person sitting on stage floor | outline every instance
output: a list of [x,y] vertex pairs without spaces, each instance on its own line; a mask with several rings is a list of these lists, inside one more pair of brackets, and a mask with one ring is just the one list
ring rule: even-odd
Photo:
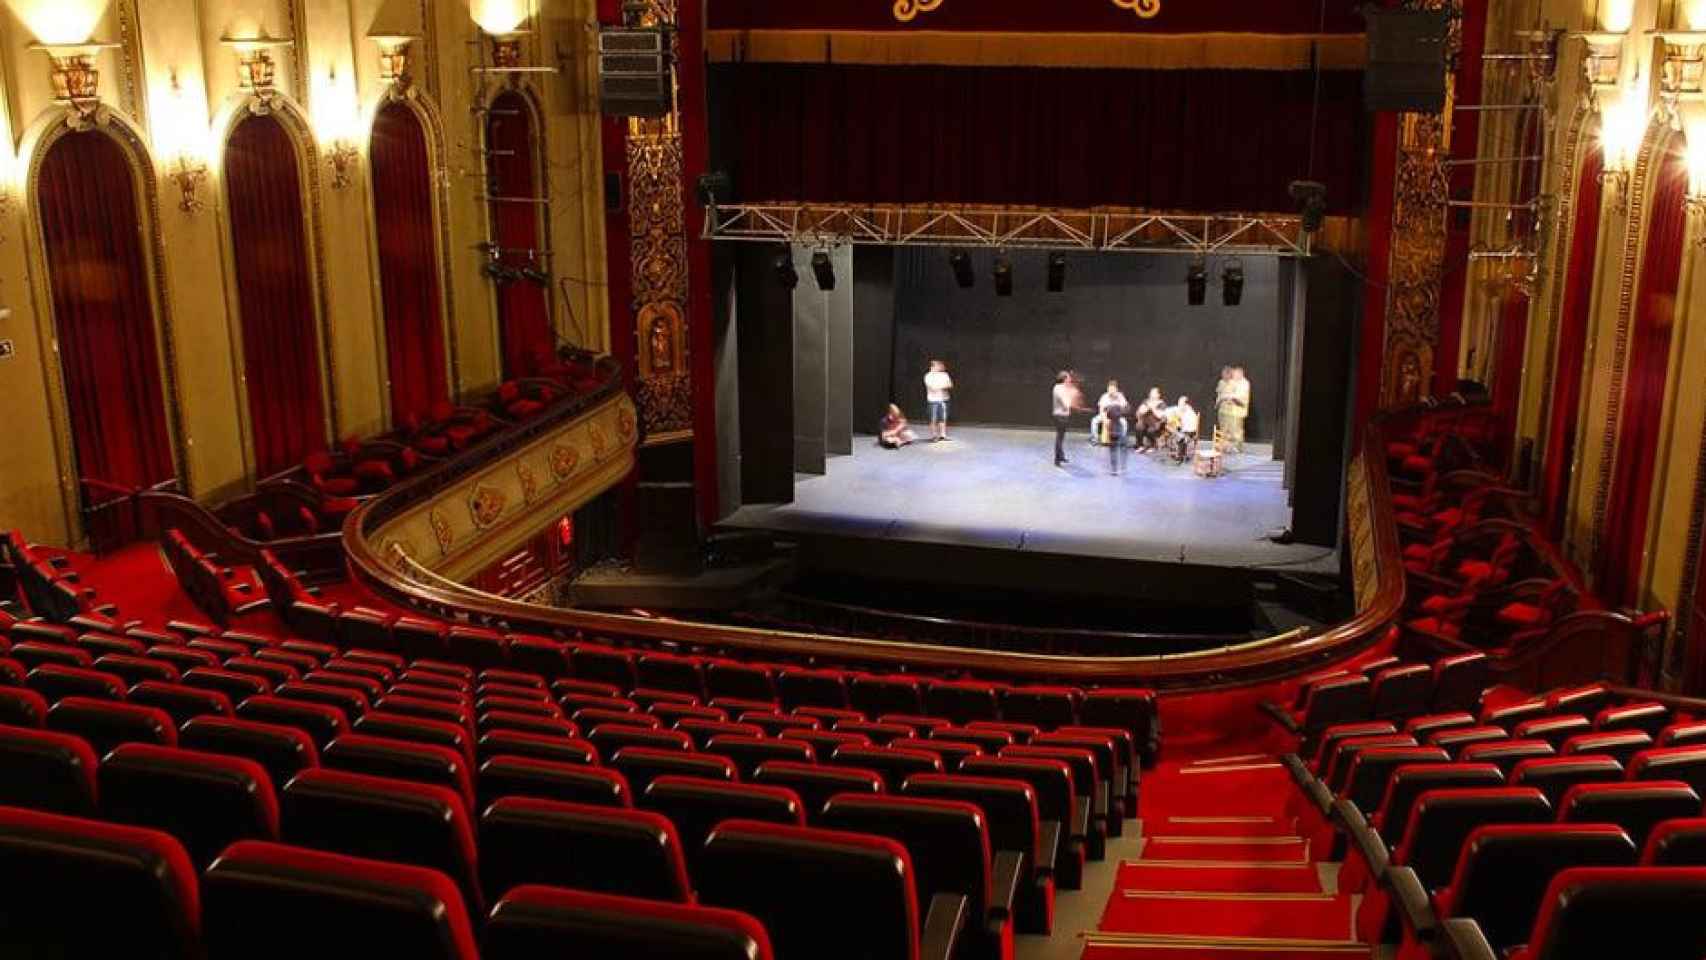
[[1134,449],[1141,451],[1152,451],[1158,449],[1158,442],[1166,422],[1167,407],[1158,386],[1151,388],[1146,398],[1138,407],[1134,414],[1135,434]]
[[916,440],[916,436],[903,413],[897,405],[890,403],[881,421],[879,437],[879,445],[888,449],[896,449],[912,443]]
[[1188,460],[1197,438],[1200,427],[1200,415],[1190,404],[1188,396],[1181,395],[1175,406],[1169,410],[1169,421],[1176,424],[1174,431],[1174,460],[1182,464]]
[[1092,443],[1110,443],[1124,438],[1126,432],[1123,413],[1114,420],[1114,425],[1110,428],[1109,408],[1118,406],[1124,412],[1130,405],[1120,388],[1117,380],[1109,380],[1105,392],[1100,398],[1097,405],[1098,413],[1091,419],[1090,438]]

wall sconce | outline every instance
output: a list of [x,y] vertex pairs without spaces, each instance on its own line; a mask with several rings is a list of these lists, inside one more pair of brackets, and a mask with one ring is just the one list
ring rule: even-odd
[[51,80],[56,100],[67,104],[81,121],[93,116],[99,105],[98,89],[99,72],[94,65],[94,57],[100,50],[117,48],[120,44],[90,41],[76,44],[46,43],[32,43],[29,48],[43,52],[49,57]]
[[204,202],[199,195],[200,186],[206,181],[209,171],[205,164],[182,153],[167,171],[166,177],[180,190],[179,209],[186,213],[192,214],[204,207]]
[[492,67],[485,69],[501,72],[522,72],[520,39],[529,32],[523,27],[530,15],[529,0],[475,0],[471,5],[471,15],[483,34],[491,41]]
[[358,149],[346,141],[340,140],[331,144],[325,153],[332,170],[331,187],[341,190],[350,185],[359,157]]
[[528,32],[519,30],[498,34],[487,34],[491,42],[493,69],[511,72],[521,67],[521,39]]
[[221,37],[221,43],[232,48],[236,52],[239,88],[249,91],[264,105],[269,102],[275,91],[274,87],[276,66],[270,54],[270,49],[294,45],[293,39],[272,37],[263,30],[258,35],[251,37],[233,37],[228,35]]
[[417,38],[413,35],[399,34],[370,34],[369,38],[379,46],[379,76],[383,81],[402,87],[407,87],[410,82],[409,66],[411,44]]
[[1617,100],[1602,109],[1600,119],[1600,141],[1603,159],[1600,183],[1614,191],[1613,209],[1619,213],[1626,213],[1630,179],[1635,159],[1646,131],[1647,111],[1639,92],[1643,85],[1638,81]]

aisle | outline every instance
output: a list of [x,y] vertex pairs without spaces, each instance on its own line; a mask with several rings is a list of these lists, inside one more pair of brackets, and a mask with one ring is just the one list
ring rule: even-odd
[[1284,807],[1293,787],[1282,766],[1270,755],[1247,755],[1161,766],[1144,778],[1141,805],[1144,844],[1139,858],[1123,862],[1097,931],[1087,935],[1082,960],[1321,960],[1371,956],[1369,948],[1353,939],[1354,898],[1324,889],[1307,840],[1297,835]]

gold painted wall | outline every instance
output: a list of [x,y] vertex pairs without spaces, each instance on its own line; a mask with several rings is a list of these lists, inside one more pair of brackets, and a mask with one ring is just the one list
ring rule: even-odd
[[[365,165],[372,119],[388,96],[407,96],[427,131],[434,164],[450,384],[463,396],[489,389],[501,376],[492,286],[481,273],[487,226],[482,169],[483,105],[502,84],[529,88],[542,110],[541,168],[553,269],[552,318],[560,337],[600,352],[608,348],[602,178],[596,90],[594,0],[470,0],[410,0],[37,0],[5,0],[0,12],[0,178],[0,305],[12,311],[0,326],[16,353],[0,362],[0,410],[6,411],[6,440],[0,443],[0,526],[21,528],[33,541],[67,544],[80,538],[76,477],[58,368],[45,272],[27,197],[39,143],[64,126],[69,108],[54,100],[47,55],[29,48],[35,41],[108,41],[118,45],[95,54],[101,104],[93,122],[128,127],[148,152],[158,211],[143,211],[161,252],[162,331],[171,359],[166,387],[169,418],[180,425],[178,476],[194,496],[212,502],[243,492],[255,482],[249,450],[241,344],[220,179],[223,139],[256,99],[238,84],[238,54],[221,37],[253,37],[259,32],[296,41],[274,50],[276,112],[303,127],[303,152],[314,167],[304,179],[324,330],[331,438],[382,432],[391,426],[371,184]],[[556,70],[509,74],[475,72],[492,54],[473,17],[499,16],[506,8],[525,14],[522,63]],[[407,87],[382,78],[378,35],[412,34]],[[197,210],[179,209],[184,193],[172,175],[185,167],[207,171],[193,192]],[[354,149],[347,185],[338,186],[332,157],[342,145]]]
[[[1519,50],[1522,30],[1562,29],[1555,81],[1546,88],[1550,120],[1543,192],[1549,202],[1539,259],[1541,271],[1530,309],[1517,442],[1533,441],[1539,459],[1555,454],[1542,448],[1553,373],[1564,364],[1582,364],[1584,379],[1564,545],[1566,555],[1590,575],[1603,539],[1630,349],[1639,270],[1652,213],[1652,197],[1663,152],[1687,141],[1692,194],[1706,194],[1706,102],[1697,80],[1671,81],[1684,61],[1698,58],[1706,43],[1706,0],[1493,0],[1493,22],[1503,34],[1490,34],[1488,50]],[[1662,409],[1639,412],[1661,420],[1660,447],[1652,452],[1656,466],[1640,595],[1643,609],[1670,609],[1674,622],[1665,664],[1667,683],[1678,684],[1684,647],[1706,640],[1683,635],[1706,522],[1706,404],[1699,387],[1706,382],[1706,286],[1700,270],[1706,219],[1698,211],[1690,215],[1677,301],[1666,400]],[[1559,356],[1555,344],[1583,157],[1603,142],[1609,157],[1627,156],[1626,172],[1605,180],[1586,350],[1582,357]],[[1497,311],[1485,286],[1479,299],[1472,295],[1464,319],[1464,344],[1493,343]],[[1482,130],[1481,157],[1511,155],[1513,143],[1494,118]],[[1495,198],[1508,184],[1494,173],[1478,179],[1477,199]],[[1603,83],[1591,83],[1585,68],[1604,63]],[[1478,235],[1489,234],[1491,213],[1481,213]]]

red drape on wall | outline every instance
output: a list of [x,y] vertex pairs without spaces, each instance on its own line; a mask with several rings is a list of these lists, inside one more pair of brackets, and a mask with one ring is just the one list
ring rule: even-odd
[[1660,430],[1686,222],[1684,201],[1688,171],[1680,153],[1673,153],[1663,161],[1649,208],[1653,213],[1639,274],[1629,358],[1613,475],[1605,521],[1604,541],[1600,551],[1597,589],[1610,603],[1637,604]]
[[62,371],[79,475],[142,488],[174,477],[174,461],[166,418],[148,270],[131,169],[122,148],[104,133],[70,133],[52,145],[42,163],[38,185],[47,264]]
[[1501,306],[1493,378],[1492,403],[1501,430],[1500,450],[1508,450],[1510,437],[1514,431],[1521,395],[1522,377],[1530,300],[1527,296],[1513,292],[1506,295]]
[[413,109],[395,101],[380,109],[374,123],[371,151],[380,276],[383,302],[392,417],[398,420],[410,414],[425,415],[434,403],[448,397],[444,338],[429,155],[425,133]]
[[[521,199],[539,195],[534,161],[537,150],[529,106],[522,94],[510,90],[494,99],[489,115],[487,141],[489,151],[490,187],[494,196]],[[549,317],[547,288],[524,278],[498,283],[497,300],[505,378],[527,376],[554,353],[555,345]],[[492,201],[491,212],[496,242],[502,247],[501,262],[518,269],[532,266],[545,271],[549,265],[542,259],[529,260],[528,252],[542,249],[538,203]]]
[[225,167],[250,416],[258,475],[264,477],[288,468],[327,442],[318,340],[296,145],[277,119],[270,115],[248,117],[237,126],[226,148]]
[[1570,464],[1574,458],[1588,320],[1591,312],[1602,194],[1600,175],[1603,168],[1603,154],[1595,148],[1586,156],[1577,190],[1571,246],[1567,263],[1548,419],[1540,489],[1549,533],[1556,543],[1562,539],[1567,508]]
[[[1306,171],[1315,77],[1307,71],[1062,69],[750,63],[713,66],[709,82],[714,126],[712,168],[728,169],[743,200],[1028,204],[1073,208],[1112,205],[1195,211],[1290,211],[1297,208],[1286,187]],[[1369,119],[1361,104],[1361,72],[1323,72],[1313,179],[1327,184],[1329,209],[1343,211],[1361,208]]]

